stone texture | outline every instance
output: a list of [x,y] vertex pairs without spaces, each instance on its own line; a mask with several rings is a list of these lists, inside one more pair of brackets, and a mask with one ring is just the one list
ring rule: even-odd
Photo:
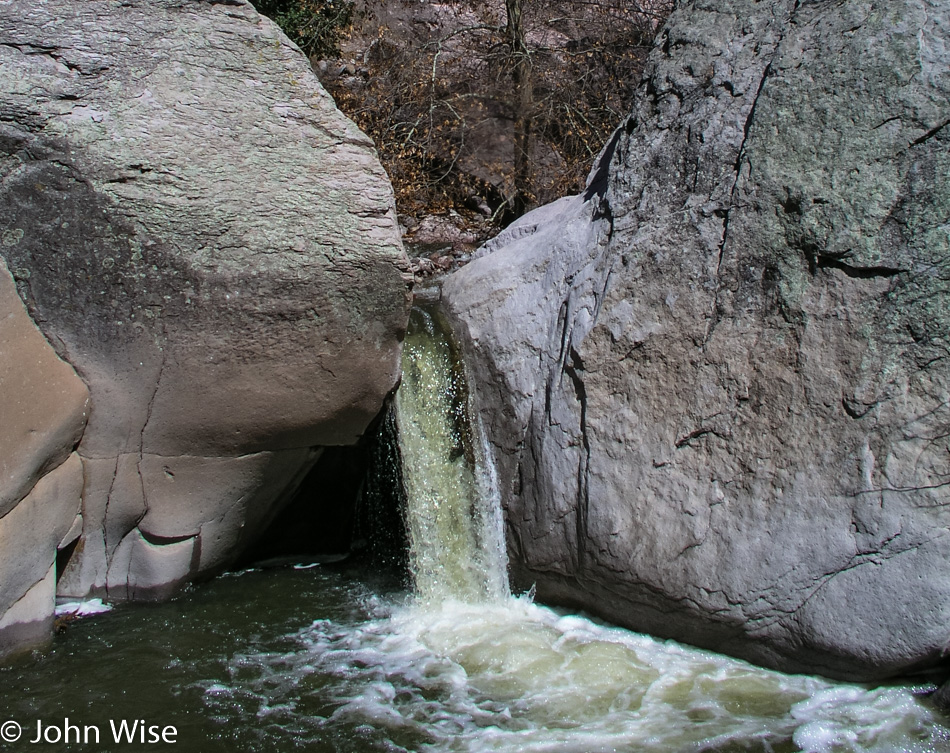
[[0,651],[14,653],[42,647],[49,641],[54,620],[56,582],[55,563],[50,565],[44,577],[29,588],[27,592],[9,607],[0,618]]
[[4,264],[0,259],[0,547],[5,563],[0,569],[0,650],[20,642],[33,643],[45,636],[54,613],[55,572],[49,577],[58,549],[76,537],[69,535],[78,513],[83,481],[82,463],[72,451],[80,440],[89,409],[89,392],[72,368],[60,359],[29,317]]
[[0,518],[11,510],[32,488],[41,476],[62,463],[80,440],[88,412],[88,391],[73,369],[61,360],[34,324],[17,294],[12,277],[0,259],[0,427]]
[[76,596],[94,593],[118,597],[143,595],[222,568],[292,490],[322,446],[354,443],[395,384],[408,310],[408,265],[401,247],[389,185],[368,139],[338,113],[297,48],[246,2],[67,0],[13,0],[0,5],[0,250],[34,319],[60,355],[72,364],[91,391],[92,411],[78,451],[85,464],[82,538],[60,579],[61,592]]
[[82,460],[73,452],[62,464],[41,478],[28,495],[0,519],[0,550],[3,554],[3,566],[0,570],[0,651],[18,643],[39,641],[47,638],[53,617],[55,604],[55,562],[58,547],[65,538],[80,508],[83,485]]
[[587,193],[530,214],[493,243],[489,253],[446,280],[443,299],[469,357],[480,415],[494,447],[507,515],[512,576],[547,600],[579,606],[633,628],[738,655],[769,666],[853,679],[877,679],[930,666],[945,658],[950,637],[950,516],[950,241],[950,52],[950,6],[929,0],[814,2],[798,0],[695,0],[680,3],[657,40],[633,111],[597,163]]

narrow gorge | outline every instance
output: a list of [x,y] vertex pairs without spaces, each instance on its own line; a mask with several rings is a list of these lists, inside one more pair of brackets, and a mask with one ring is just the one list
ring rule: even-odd
[[245,0],[6,0],[0,3],[0,611],[0,696],[27,736],[69,716],[104,732],[121,715],[175,725],[185,750],[446,751],[950,751],[950,724],[939,709],[950,671],[950,130],[950,4],[942,0],[681,0],[658,33],[631,110],[594,162],[584,191],[528,212],[425,291],[415,290],[389,183],[370,140],[338,111],[298,48]]

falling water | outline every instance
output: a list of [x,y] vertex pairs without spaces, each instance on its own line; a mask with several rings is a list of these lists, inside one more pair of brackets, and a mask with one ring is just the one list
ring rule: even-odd
[[357,657],[362,667],[361,688],[340,713],[362,716],[401,731],[412,729],[437,750],[482,751],[680,751],[684,750],[841,751],[939,750],[948,746],[945,731],[905,688],[870,689],[766,671],[722,656],[656,640],[542,607],[508,594],[499,506],[481,433],[472,424],[464,376],[450,342],[433,313],[416,310],[404,349],[403,382],[396,398],[416,596],[410,603],[355,631],[355,652],[330,640],[323,655],[345,665]]
[[[9,717],[33,731],[38,720],[71,719],[108,729],[108,719],[149,717],[149,723],[178,724],[180,753],[243,753],[249,750],[320,753],[523,753],[676,753],[703,751],[781,753],[950,753],[950,736],[937,715],[905,687],[871,688],[767,671],[736,660],[612,627],[507,594],[499,507],[478,426],[469,417],[465,383],[449,342],[430,313],[416,312],[405,346],[404,376],[397,407],[415,587],[409,594],[377,570],[331,568],[302,563],[290,569],[238,572],[187,592],[177,601],[150,607],[120,607],[108,615],[82,620],[57,639],[53,650],[24,664],[0,667],[0,703]],[[44,750],[67,753],[76,746],[40,746]]]
[[494,499],[493,482],[485,471],[484,448],[473,441],[465,379],[449,340],[432,313],[418,308],[413,311],[403,353],[403,380],[396,399],[400,449],[403,460],[403,482],[406,490],[411,566],[417,598],[431,605],[454,599],[470,602],[502,599],[508,594],[499,506],[484,503]]

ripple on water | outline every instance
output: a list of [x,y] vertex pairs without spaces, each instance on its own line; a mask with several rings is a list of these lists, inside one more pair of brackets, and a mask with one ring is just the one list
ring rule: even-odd
[[805,676],[789,676],[756,668],[740,661],[635,634],[514,598],[493,603],[387,606],[377,598],[367,601],[368,620],[348,625],[321,619],[293,635],[293,651],[235,655],[229,662],[230,683],[206,686],[205,702],[225,715],[239,709],[273,721],[275,732],[290,725],[298,742],[334,739],[339,750],[542,751],[593,753],[600,751],[804,751],[820,753],[920,751],[950,752],[947,733],[906,688],[867,689]]

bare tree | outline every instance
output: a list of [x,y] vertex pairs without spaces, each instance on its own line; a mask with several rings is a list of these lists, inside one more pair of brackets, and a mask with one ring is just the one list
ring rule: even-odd
[[[374,139],[396,190],[397,204],[403,216],[453,210],[476,215],[487,210],[500,224],[509,221],[534,205],[579,189],[591,161],[626,112],[646,53],[673,0],[362,0],[357,1],[350,40],[343,42],[341,59],[325,54],[317,67],[340,107]],[[278,0],[284,3],[328,4],[332,0]]]
[[530,188],[532,117],[534,97],[531,75],[532,56],[526,41],[523,10],[524,0],[506,0],[506,35],[512,63],[512,76],[514,87],[514,160],[513,191],[510,200],[512,210],[517,217],[523,214],[529,205],[531,198]]

